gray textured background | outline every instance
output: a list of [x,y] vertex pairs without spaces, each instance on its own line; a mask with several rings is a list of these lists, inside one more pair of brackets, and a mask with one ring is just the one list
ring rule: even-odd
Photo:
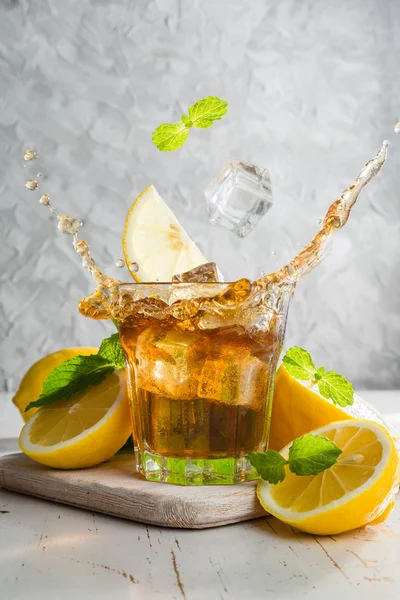
[[[341,231],[326,262],[299,284],[290,313],[287,341],[309,348],[318,363],[342,372],[358,387],[386,388],[400,387],[399,239],[400,139],[393,139],[393,124],[400,116],[400,3],[396,0],[337,0],[333,2],[310,0],[151,1],[143,0],[38,0],[32,1],[0,0],[0,199],[1,205],[0,388],[13,391],[25,369],[42,355],[67,345],[98,343],[111,326],[86,320],[76,312],[77,301],[92,288],[87,273],[80,268],[67,237],[57,233],[48,212],[38,204],[38,197],[22,185],[31,173],[21,159],[24,147],[34,146],[45,159],[33,167],[43,172],[41,191],[48,191],[59,208],[85,220],[84,233],[99,264],[111,274],[122,274],[112,266],[121,253],[120,238],[125,215],[133,196],[153,182],[209,257],[217,259],[227,276],[254,275],[279,265],[309,239],[330,202],[354,179],[364,162],[373,156],[386,136],[392,140],[390,162],[361,198],[345,230]],[[202,190],[230,155],[270,167],[276,204],[250,237],[241,242],[217,228],[207,228]],[[229,115],[210,129],[192,131],[184,148],[175,153],[161,154],[151,143],[151,132],[159,123],[176,120],[188,104],[210,93],[229,100]]]

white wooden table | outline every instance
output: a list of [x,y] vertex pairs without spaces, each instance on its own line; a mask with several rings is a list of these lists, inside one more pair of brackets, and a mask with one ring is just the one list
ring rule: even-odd
[[[337,536],[316,538],[296,531],[271,517],[215,529],[194,531],[156,528],[117,519],[0,490],[0,598],[6,600],[41,600],[102,599],[229,600],[255,600],[268,598],[273,594],[282,600],[299,598],[372,600],[378,597],[387,600],[400,599],[400,502],[385,524]],[[390,392],[362,394],[385,413],[400,412],[400,393]],[[16,440],[0,440],[0,452],[16,451]]]

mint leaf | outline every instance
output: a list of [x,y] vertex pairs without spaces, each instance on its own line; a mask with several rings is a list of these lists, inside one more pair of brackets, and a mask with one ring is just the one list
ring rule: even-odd
[[124,357],[118,333],[116,333],[107,338],[103,340],[99,349],[98,354],[100,356],[116,367],[125,367]]
[[320,367],[316,372],[314,375],[314,379],[317,381],[319,381],[324,376],[325,372],[325,367]]
[[207,128],[211,126],[215,120],[219,120],[226,114],[227,110],[228,102],[212,96],[208,96],[205,98],[198,101],[188,109],[189,118],[194,127],[203,128]]
[[266,452],[252,452],[246,455],[246,457],[262,478],[270,483],[275,484],[284,480],[285,476],[285,472],[284,465],[288,463],[280,453],[273,450],[269,450]]
[[155,129],[152,135],[152,140],[159,150],[164,151],[174,151],[184,144],[189,134],[189,130],[184,123],[180,122],[179,123],[167,124],[163,124]]
[[118,325],[118,321],[116,319],[112,318],[111,320],[118,332],[119,328]]
[[191,128],[193,125],[192,121],[184,114],[182,114],[181,119],[185,126],[189,128]]
[[333,371],[328,371],[318,382],[318,387],[320,394],[324,397],[333,401],[333,403],[343,407],[354,404],[354,392],[352,384],[344,377]]
[[315,475],[333,466],[337,461],[338,456],[343,452],[336,445],[336,444],[327,438],[310,434],[307,434],[295,440],[292,444],[289,450],[289,457],[288,461],[290,470],[297,475],[302,476]]
[[304,380],[313,380],[316,372],[316,367],[313,362],[310,353],[303,349],[295,346],[289,349],[284,356],[283,361],[285,367],[290,374],[297,379]]
[[226,114],[227,110],[228,102],[212,96],[207,97],[198,101],[188,109],[189,116],[182,114],[180,123],[166,124],[162,124],[153,131],[152,140],[159,150],[164,151],[174,151],[184,144],[188,136],[190,127],[206,128],[210,127],[214,121],[219,120]]
[[87,356],[77,356],[65,361],[59,365],[49,374],[44,383],[41,395],[36,401],[30,402],[25,410],[25,412],[34,407],[49,405],[58,400],[68,399],[75,394],[83,391],[89,387],[101,383],[109,373],[114,372],[114,365],[100,355],[89,355]]

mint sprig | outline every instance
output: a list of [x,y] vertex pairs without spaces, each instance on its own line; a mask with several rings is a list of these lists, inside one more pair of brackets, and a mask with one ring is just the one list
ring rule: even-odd
[[63,362],[54,369],[48,376],[44,382],[42,391],[38,399],[29,403],[25,410],[25,412],[33,408],[50,405],[59,400],[64,400],[69,398],[76,394],[84,391],[88,388],[99,384],[111,373],[116,369],[124,366],[123,356],[118,334],[113,334],[102,342],[98,354],[94,354],[85,356],[79,355]]
[[246,457],[262,478],[272,484],[276,484],[284,480],[286,475],[285,466],[287,465],[291,472],[299,476],[303,476],[316,475],[333,466],[336,462],[342,451],[334,442],[322,436],[316,436],[312,434],[308,434],[294,440],[289,450],[288,459],[286,459],[278,452],[269,449],[266,453],[258,452],[251,452]]
[[176,150],[183,145],[187,138],[189,133],[189,129],[193,127],[202,128],[208,128],[217,120],[219,120],[226,114],[227,110],[228,102],[212,95],[198,101],[188,109],[188,116],[184,114],[181,117],[181,122],[169,124],[162,124],[153,131],[152,139],[157,148],[163,152]]
[[104,339],[101,344],[99,350],[98,355],[105,359],[116,368],[121,368],[125,366],[124,359],[122,349],[119,338],[119,334],[115,333],[108,338]]
[[286,353],[283,359],[283,363],[286,369],[294,378],[305,381],[309,381],[318,386],[319,393],[325,398],[332,400],[334,404],[344,407],[353,404],[354,400],[354,390],[352,384],[343,376],[333,371],[326,372],[325,367],[317,368],[314,363],[309,352],[297,346],[289,349]]
[[174,151],[184,144],[189,134],[189,129],[182,121],[177,123],[160,125],[152,134],[152,139],[154,143],[158,148],[160,150],[164,152],[169,151]]

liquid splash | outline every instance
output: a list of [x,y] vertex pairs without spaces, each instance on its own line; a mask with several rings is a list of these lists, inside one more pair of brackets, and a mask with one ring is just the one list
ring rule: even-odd
[[[213,297],[205,291],[205,297],[199,299],[198,291],[195,298],[190,296],[190,284],[179,283],[179,288],[173,283],[165,284],[165,295],[161,297],[158,284],[154,284],[154,288],[137,285],[138,292],[132,291],[132,286],[121,285],[121,281],[107,276],[101,272],[92,256],[87,242],[79,237],[79,231],[83,224],[81,220],[61,213],[53,206],[49,194],[45,193],[40,198],[41,204],[47,207],[57,218],[58,228],[61,232],[72,236],[74,249],[96,283],[96,288],[93,294],[81,300],[78,307],[82,315],[96,319],[106,319],[115,318],[119,320],[151,317],[162,318],[166,316],[184,321],[196,319],[196,326],[201,326],[201,318],[205,326],[218,326],[222,317],[225,324],[228,311],[236,311],[239,306],[246,320],[251,317],[252,306],[262,301],[277,315],[286,303],[285,296],[293,291],[296,282],[319,264],[325,255],[326,249],[334,233],[345,225],[362,189],[378,174],[387,157],[388,142],[384,141],[381,148],[375,157],[366,163],[354,183],[347,188],[330,206],[317,234],[294,259],[281,268],[252,282],[244,278],[236,282],[218,284]],[[24,155],[25,160],[33,160],[25,155],[37,157],[35,152],[27,150]],[[134,273],[139,269],[135,262],[129,266]],[[120,258],[116,265],[121,268],[126,264]],[[26,184],[29,189],[35,190],[38,186],[31,188]]]
[[37,181],[35,180],[29,180],[25,183],[25,187],[30,190],[33,191],[35,191],[39,186]]
[[24,152],[24,160],[26,161],[30,161],[35,159],[38,158],[38,154],[37,153],[29,149]]
[[355,182],[346,189],[330,206],[322,223],[322,227],[316,235],[294,259],[278,270],[257,280],[256,284],[264,290],[288,281],[294,283],[318,265],[324,257],[325,253],[334,233],[345,225],[362,189],[378,174],[387,157],[387,148],[389,143],[386,139],[376,156],[365,164]]
[[[121,284],[119,280],[109,277],[100,271],[94,259],[91,255],[88,243],[84,240],[80,239],[79,232],[84,223],[80,219],[63,214],[52,204],[49,193],[43,193],[38,201],[44,206],[56,217],[58,230],[64,234],[72,236],[73,247],[75,251],[81,258],[83,267],[87,269],[97,285],[94,293],[86,299],[81,301],[83,308],[82,313],[89,317],[96,318],[110,318],[109,301],[109,294],[106,292]],[[37,154],[31,150],[26,150],[24,154],[24,160],[28,161],[38,158]],[[39,188],[37,182],[33,181],[25,184],[28,189],[34,191]],[[32,183],[32,186],[28,186],[28,183]]]

